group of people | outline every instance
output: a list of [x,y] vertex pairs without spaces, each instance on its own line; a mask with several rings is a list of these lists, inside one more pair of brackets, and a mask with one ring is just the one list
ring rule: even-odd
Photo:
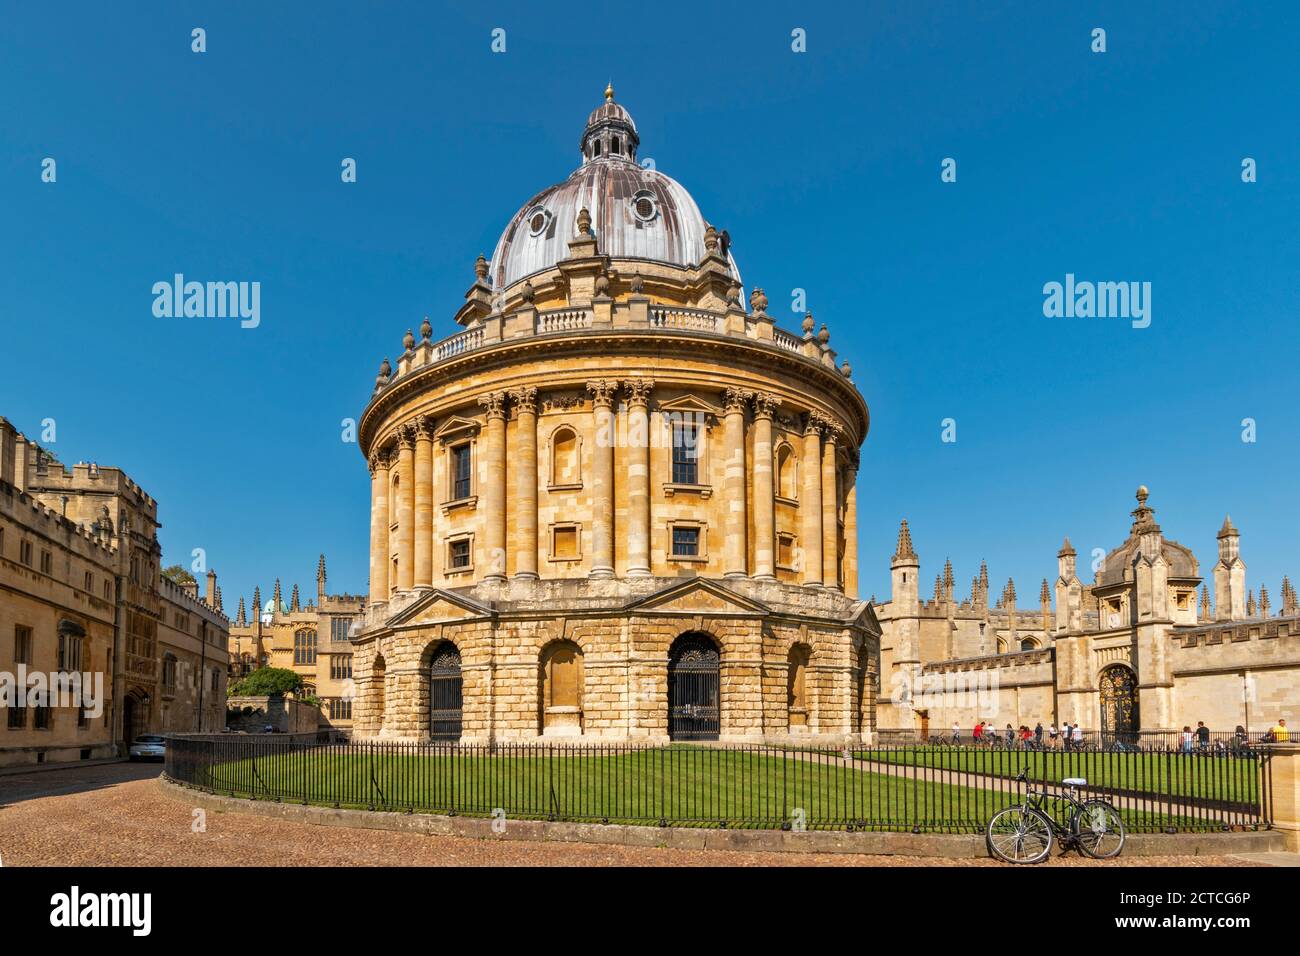
[[[981,720],[972,729],[972,739],[974,744],[1002,743],[1009,749],[1057,749],[1072,750],[1083,746],[1084,735],[1077,722],[1064,724],[1058,729],[1054,723],[1045,728],[1040,721],[1031,730],[1026,724],[1014,729],[1009,722],[1001,733],[992,724]],[[955,723],[952,728],[951,741],[955,746],[961,744],[961,733],[959,725]]]
[[[1084,733],[1077,722],[1065,722],[1059,729],[1053,722],[1046,729],[1040,721],[1031,729],[1026,724],[1014,729],[1009,722],[1001,732],[989,722],[982,720],[975,724],[971,732],[971,739],[974,745],[1000,745],[1010,749],[1042,750],[1047,749],[1080,750],[1084,745]],[[1194,731],[1189,724],[1183,727],[1178,748],[1185,753],[1211,751],[1211,731],[1201,720]],[[1250,745],[1250,735],[1243,725],[1237,725],[1230,743],[1220,739],[1212,747],[1217,750],[1244,749]],[[1264,743],[1290,742],[1290,733],[1284,718],[1280,720],[1258,739]],[[953,723],[950,741],[954,746],[962,744],[962,735],[958,723]],[[1117,739],[1115,747],[1119,749],[1135,749],[1131,740],[1124,744]]]

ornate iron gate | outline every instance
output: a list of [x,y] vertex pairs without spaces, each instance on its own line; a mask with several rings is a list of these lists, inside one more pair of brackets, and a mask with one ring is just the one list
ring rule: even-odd
[[462,730],[462,698],[463,684],[459,651],[453,644],[445,643],[436,650],[430,668],[430,732],[432,740],[459,741]]
[[1135,739],[1140,726],[1139,703],[1136,676],[1129,667],[1121,665],[1113,665],[1102,671],[1099,680],[1101,727],[1103,735],[1114,735],[1118,737]]
[[669,737],[676,740],[718,740],[720,725],[720,707],[719,652],[711,640],[704,635],[685,635],[675,642],[670,653],[668,672]]

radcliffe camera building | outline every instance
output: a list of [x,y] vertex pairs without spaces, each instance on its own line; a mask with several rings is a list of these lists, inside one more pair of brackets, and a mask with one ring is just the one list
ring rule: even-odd
[[855,481],[870,417],[847,363],[837,364],[827,328],[806,317],[801,336],[776,328],[760,288],[746,296],[727,233],[708,224],[685,189],[664,174],[638,165],[638,128],[610,89],[580,138],[581,163],[569,178],[534,195],[508,222],[490,261],[480,258],[453,336],[435,341],[430,322],[407,334],[395,366],[384,360],[358,436],[371,470],[370,594],[363,625],[353,639],[354,731],[359,736],[414,740],[630,739],[853,740],[872,726],[879,630],[871,609],[857,594]]
[[157,502],[119,469],[83,463],[67,469],[45,448],[18,432],[10,422],[0,417],[0,674],[89,672],[103,674],[103,710],[98,716],[76,706],[5,706],[0,721],[0,766],[124,756],[126,744],[140,733],[220,731],[225,719],[228,626],[214,572],[207,573],[203,598],[195,584],[178,585],[161,574]]

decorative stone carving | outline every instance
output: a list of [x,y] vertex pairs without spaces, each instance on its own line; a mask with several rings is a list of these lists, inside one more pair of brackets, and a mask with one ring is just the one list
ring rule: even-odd
[[595,380],[586,383],[586,388],[592,395],[593,404],[598,407],[610,407],[620,384],[617,380]]
[[756,391],[753,395],[753,412],[755,419],[772,419],[780,405],[779,399],[771,393]]
[[538,391],[536,387],[527,386],[510,391],[510,396],[518,412],[536,413],[536,400]]
[[624,388],[629,405],[648,406],[649,396],[654,384],[652,380],[644,379],[636,379],[624,382]]
[[478,396],[478,402],[485,410],[486,416],[489,420],[498,418],[503,420],[506,416],[506,393],[502,391],[497,391]]

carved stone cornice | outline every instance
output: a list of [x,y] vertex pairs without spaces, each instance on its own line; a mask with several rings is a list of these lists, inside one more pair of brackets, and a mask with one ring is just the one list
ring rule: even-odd
[[586,389],[592,396],[593,406],[607,408],[612,407],[613,401],[620,384],[617,380],[594,380],[586,383]]
[[654,381],[647,379],[633,379],[622,383],[627,396],[628,406],[648,407],[650,393],[653,389]]
[[487,393],[478,397],[477,402],[485,409],[486,419],[491,420],[497,419],[504,420],[506,416],[506,404],[507,394],[504,390]]

